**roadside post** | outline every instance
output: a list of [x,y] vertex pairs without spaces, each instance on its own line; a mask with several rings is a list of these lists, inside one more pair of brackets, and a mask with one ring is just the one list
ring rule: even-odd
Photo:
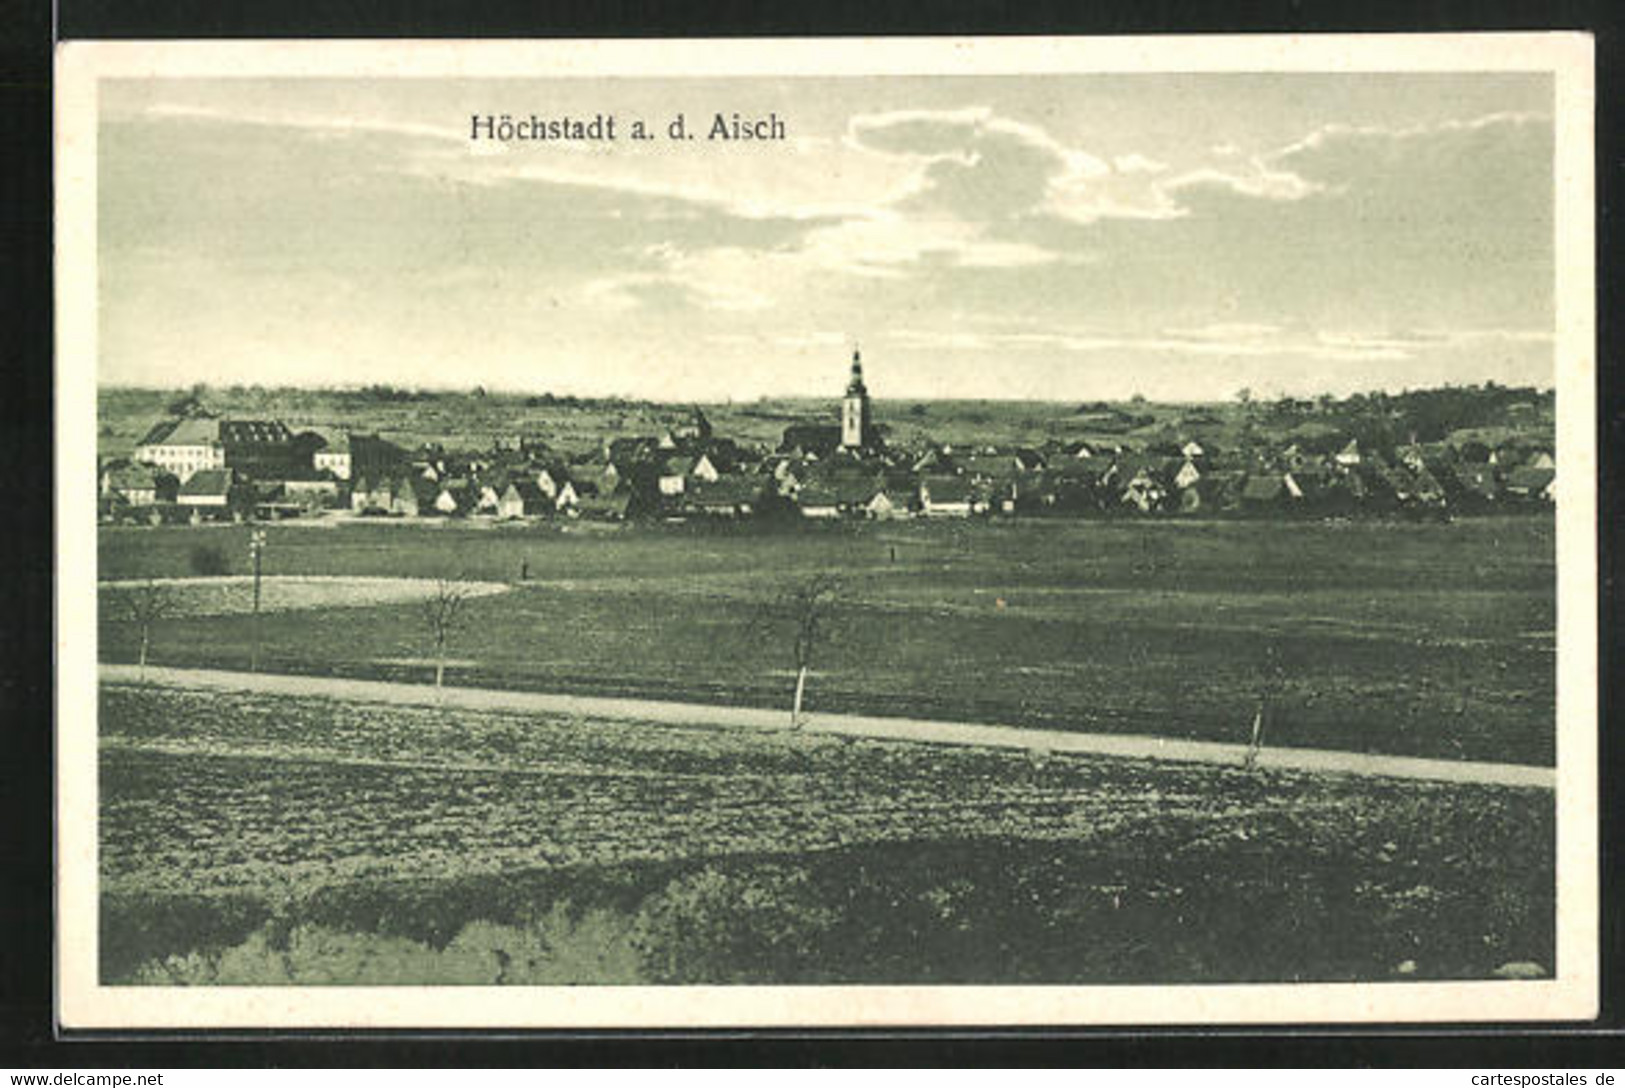
[[251,661],[251,671],[258,673],[261,644],[261,592],[262,558],[266,540],[266,535],[263,529],[256,528],[250,534],[249,549],[253,564],[253,623]]

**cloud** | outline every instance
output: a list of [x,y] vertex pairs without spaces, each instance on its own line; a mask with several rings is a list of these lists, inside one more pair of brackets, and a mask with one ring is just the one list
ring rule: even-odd
[[1236,172],[1204,167],[1184,173],[1161,184],[1159,191],[1171,198],[1175,206],[1186,211],[1205,203],[1204,197],[1209,194],[1229,194],[1252,199],[1279,201],[1301,200],[1317,191],[1316,185],[1291,172],[1271,169],[1264,161],[1254,158],[1246,171]]
[[986,106],[955,110],[892,112],[853,116],[848,125],[848,140],[855,148],[918,160],[922,165],[902,206],[929,214],[947,214],[966,222],[984,222],[1019,217],[1043,209],[1056,191],[1075,190],[1081,183],[1110,175],[1112,166],[1088,152],[1063,145],[1042,128],[994,113]]
[[1138,153],[1131,153],[1114,157],[1112,161],[1112,166],[1118,173],[1127,174],[1145,173],[1154,174],[1161,173],[1169,169],[1168,164],[1154,160]]

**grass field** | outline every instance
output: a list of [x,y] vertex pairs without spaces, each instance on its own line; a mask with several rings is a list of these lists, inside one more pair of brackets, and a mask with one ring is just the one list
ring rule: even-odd
[[760,734],[110,685],[101,691],[101,940],[103,982],[150,984],[497,982],[1171,982],[1485,977],[1508,960],[1553,964],[1552,798],[1549,792],[1402,783],[855,741],[798,733]]
[[[766,620],[766,607],[784,587],[820,571],[839,572],[845,584],[808,688],[810,708],[1244,741],[1262,691],[1270,691],[1269,743],[1424,756],[1551,764],[1554,751],[1555,577],[1550,516],[1456,521],[1452,524],[1188,522],[905,523],[823,527],[796,532],[635,527],[618,530],[390,526],[268,527],[267,574],[434,577],[452,573],[483,581],[515,582],[524,563],[530,578],[509,592],[472,601],[448,649],[450,683],[538,690],[624,694],[744,705],[787,706],[793,681],[789,631]],[[264,669],[425,682],[429,637],[416,604],[285,611],[261,618]],[[186,576],[195,547],[219,547],[236,575],[248,565],[245,527],[101,529],[100,579]],[[241,614],[168,619],[153,631],[151,661],[159,664],[246,668],[255,625]],[[104,609],[100,648],[104,660],[134,661],[139,633]]]

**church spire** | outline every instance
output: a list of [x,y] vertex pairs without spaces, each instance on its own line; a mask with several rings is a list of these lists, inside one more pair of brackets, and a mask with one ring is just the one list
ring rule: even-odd
[[849,396],[866,395],[866,390],[863,377],[860,351],[855,348],[853,353],[849,383],[846,390]]
[[849,381],[842,404],[841,446],[850,450],[858,450],[869,446],[873,437],[868,394],[863,378],[860,352],[854,348]]

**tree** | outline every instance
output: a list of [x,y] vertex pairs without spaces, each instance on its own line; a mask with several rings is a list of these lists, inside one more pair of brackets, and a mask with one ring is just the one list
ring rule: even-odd
[[807,678],[812,668],[817,650],[826,634],[830,615],[838,600],[841,589],[840,579],[832,573],[821,572],[786,589],[771,602],[765,614],[770,626],[788,629],[791,635],[792,662],[797,675],[791,711],[791,729],[799,728]]
[[1249,768],[1254,767],[1261,751],[1266,727],[1274,716],[1276,703],[1285,686],[1285,671],[1279,645],[1273,637],[1264,643],[1259,675],[1259,689],[1257,706],[1251,728],[1248,746],[1243,764]]
[[463,607],[469,596],[468,587],[458,578],[443,577],[436,580],[433,593],[423,602],[422,617],[431,637],[435,656],[435,684],[437,701],[442,690],[446,661],[446,648],[452,635],[460,625]]
[[169,587],[150,579],[145,582],[131,587],[124,596],[124,615],[128,621],[138,626],[140,635],[138,662],[138,678],[144,682],[153,625],[174,612],[174,600]]

